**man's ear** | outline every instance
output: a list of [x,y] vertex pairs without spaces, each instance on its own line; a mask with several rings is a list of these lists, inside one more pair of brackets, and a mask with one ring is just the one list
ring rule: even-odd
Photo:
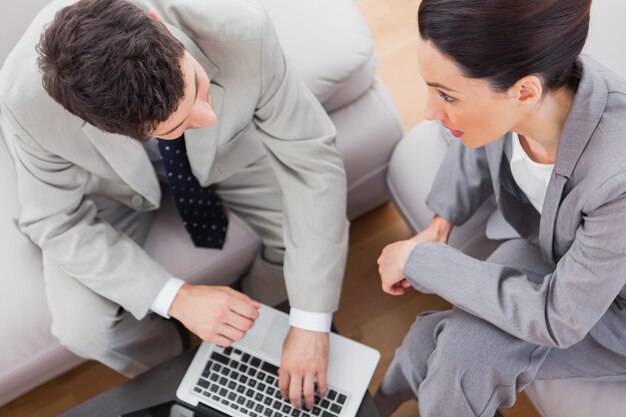
[[543,96],[543,84],[540,78],[534,75],[528,75],[518,80],[509,90],[509,94],[516,98],[518,102],[521,106],[531,108],[540,102]]
[[162,19],[158,12],[157,13],[156,9],[151,9],[148,14],[151,17],[156,20],[160,22],[162,22]]

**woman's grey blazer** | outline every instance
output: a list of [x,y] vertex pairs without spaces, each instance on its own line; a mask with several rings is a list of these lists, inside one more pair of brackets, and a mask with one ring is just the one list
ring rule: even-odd
[[[192,169],[202,186],[217,182],[267,155],[283,192],[285,260],[285,276],[292,306],[312,312],[332,312],[337,308],[347,249],[348,225],[345,213],[346,181],[342,161],[335,147],[335,128],[319,103],[286,63],[273,26],[260,4],[253,0],[130,0],[144,10],[156,9],[169,28],[203,67],[211,80],[211,94],[218,121],[214,126],[190,130],[184,134]],[[15,154],[21,210],[19,226],[42,250],[45,258],[53,259],[67,273],[97,293],[119,304],[139,319],[146,314],[151,303],[170,275],[129,239],[97,219],[94,205],[88,197],[100,193],[141,212],[159,208],[161,193],[155,171],[142,145],[126,137],[104,133],[66,111],[44,92],[37,65],[35,48],[43,28],[60,8],[74,2],[70,0],[54,0],[41,11],[7,59],[0,73],[0,110],[12,134],[9,140]]]
[[468,220],[486,198],[493,195],[504,217],[523,238],[540,247],[544,263],[554,269],[540,284],[533,283],[519,270],[476,260],[444,244],[421,244],[416,247],[405,267],[405,273],[415,286],[439,294],[455,305],[522,339],[544,346],[567,347],[582,339],[589,331],[599,342],[615,351],[626,354],[626,179],[626,82],[590,58],[584,56],[580,61],[582,76],[574,101],[560,138],[554,170],[549,183],[541,215],[532,207],[512,178],[504,151],[506,137],[478,149],[465,148],[459,141],[452,145],[437,175],[427,202],[432,211],[458,225]]

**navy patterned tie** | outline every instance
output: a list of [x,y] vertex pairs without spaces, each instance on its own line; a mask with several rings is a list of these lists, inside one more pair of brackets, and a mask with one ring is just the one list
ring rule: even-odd
[[195,246],[221,249],[224,243],[228,221],[220,202],[219,198],[210,186],[202,187],[192,173],[187,154],[184,136],[174,140],[166,140],[158,139],[158,147],[166,170],[171,195],[174,200],[180,216]]

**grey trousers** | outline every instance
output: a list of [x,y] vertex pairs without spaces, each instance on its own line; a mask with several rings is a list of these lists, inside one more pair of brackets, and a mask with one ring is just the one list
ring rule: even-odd
[[[96,360],[129,377],[134,377],[182,351],[182,343],[173,322],[151,313],[139,321],[118,305],[94,292],[64,272],[63,267],[44,255],[43,262],[47,298],[52,318],[52,332],[64,346],[81,357]],[[273,303],[287,299],[282,270],[284,251],[282,237],[282,194],[267,158],[263,158],[238,172],[216,186],[223,205],[244,219],[261,237],[265,246],[259,253],[245,277],[242,287],[249,290],[251,297],[266,303]],[[130,237],[140,245],[144,242],[150,227],[153,213],[139,213],[108,198],[92,197],[98,209],[98,218]]]
[[[457,308],[448,311],[424,313],[418,316],[395,355],[375,398],[383,415],[389,415],[404,401],[417,397],[421,417],[492,417],[498,407],[509,407],[514,404],[517,392],[522,390],[535,379],[593,377],[610,380],[626,380],[626,356],[614,352],[601,345],[589,335],[575,345],[565,349],[559,349],[536,345],[514,337],[485,321]],[[551,270],[542,263],[539,249],[520,238],[504,242],[489,258],[489,262],[510,266],[524,270],[532,280],[538,281]]]

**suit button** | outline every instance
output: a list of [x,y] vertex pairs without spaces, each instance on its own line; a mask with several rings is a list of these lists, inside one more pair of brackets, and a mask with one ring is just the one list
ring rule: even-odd
[[132,206],[138,208],[142,206],[144,202],[144,199],[139,195],[133,195],[131,199],[131,202]]

